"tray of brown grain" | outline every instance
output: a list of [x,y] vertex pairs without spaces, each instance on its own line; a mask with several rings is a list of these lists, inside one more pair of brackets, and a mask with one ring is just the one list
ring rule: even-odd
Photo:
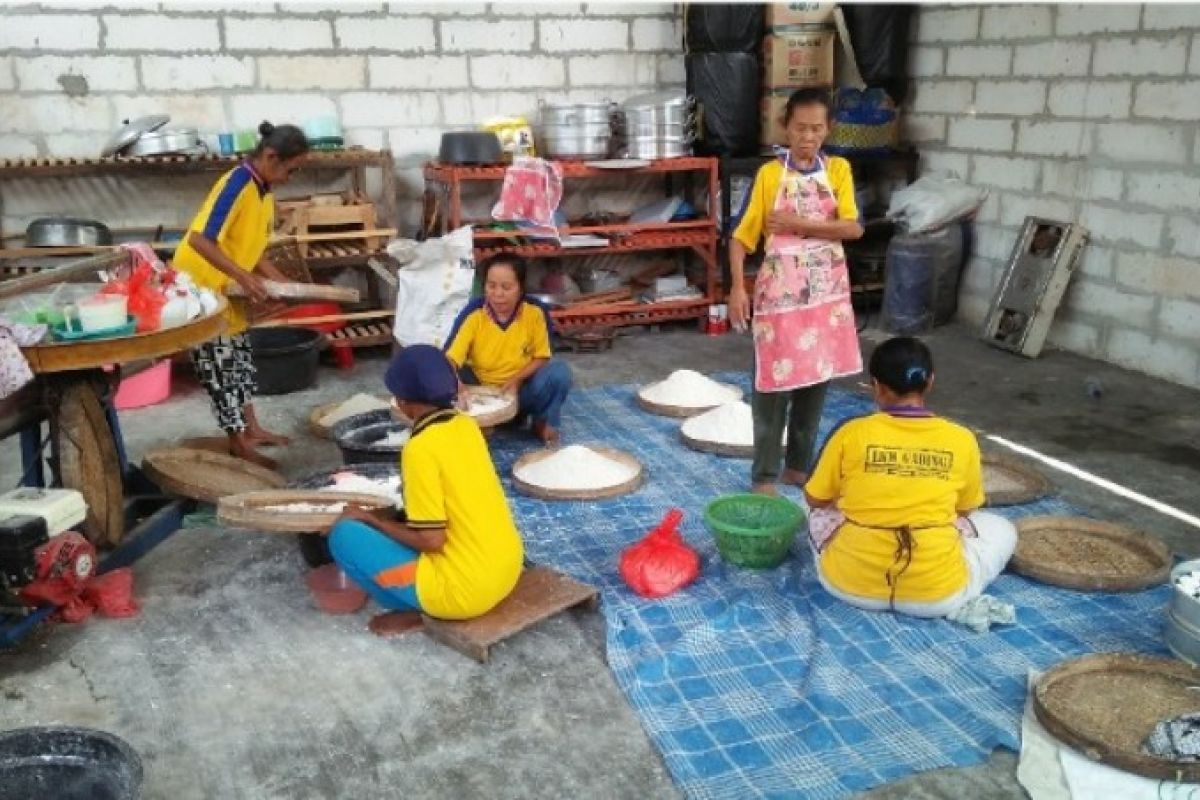
[[1175,659],[1120,653],[1086,655],[1062,663],[1043,673],[1033,688],[1033,706],[1036,717],[1052,736],[1092,760],[1153,779],[1186,782],[1200,781],[1200,762],[1165,759],[1143,752],[1143,744],[1159,722],[1185,714],[1200,712],[1200,669]]
[[1046,584],[1079,590],[1117,592],[1136,591],[1166,582],[1171,564],[1171,552],[1161,540],[1126,526],[1079,517],[1063,516],[1034,516],[1017,521],[1018,541],[1009,570]]

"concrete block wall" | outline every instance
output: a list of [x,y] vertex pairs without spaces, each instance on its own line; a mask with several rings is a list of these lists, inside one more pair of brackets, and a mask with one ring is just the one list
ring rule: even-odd
[[1200,4],[924,6],[917,12],[910,64],[913,82],[906,123],[908,136],[921,149],[924,172],[951,172],[991,192],[979,218],[977,250],[965,273],[959,313],[972,324],[981,323],[1025,215],[1041,215],[1083,223],[1092,237],[1050,336],[1050,344],[1184,384],[1200,387],[1200,197]]
[[[475,125],[488,116],[525,114],[533,123],[539,102],[619,100],[642,91],[683,86],[683,65],[677,7],[670,3],[582,3],[252,2],[77,2],[0,5],[0,156],[94,156],[123,119],[151,113],[168,113],[174,125],[195,127],[204,132],[256,127],[263,119],[300,123],[315,115],[334,114],[341,119],[349,143],[395,151],[401,176],[402,205],[415,225],[415,200],[421,193],[419,165],[435,154],[442,131]],[[75,187],[26,184],[0,188],[6,231],[82,197]],[[115,184],[106,188],[89,185],[88,202],[103,201],[106,220],[146,222],[145,205]],[[163,187],[152,187],[154,222],[185,224],[197,201],[192,183],[179,179],[183,200],[173,207]]]

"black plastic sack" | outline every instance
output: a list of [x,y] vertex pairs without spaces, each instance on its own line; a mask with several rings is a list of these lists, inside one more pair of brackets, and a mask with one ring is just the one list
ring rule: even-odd
[[696,154],[737,156],[757,154],[759,147],[761,69],[758,56],[753,53],[702,53],[685,56],[687,91],[697,101],[698,137],[694,147]]
[[765,30],[765,6],[758,3],[718,4],[701,4],[689,3],[684,6],[684,53],[737,52],[753,53],[760,49]]
[[841,4],[856,61],[864,83],[869,87],[884,88],[898,106],[904,101],[908,85],[907,64],[909,45],[909,28],[914,5]]

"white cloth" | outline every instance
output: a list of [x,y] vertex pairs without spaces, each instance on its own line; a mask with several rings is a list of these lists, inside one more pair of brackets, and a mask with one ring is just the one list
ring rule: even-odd
[[[1012,522],[992,512],[977,511],[966,516],[976,531],[976,536],[962,536],[963,550],[968,570],[968,583],[964,589],[948,598],[933,602],[919,602],[897,601],[894,608],[898,612],[918,617],[931,618],[948,616],[970,601],[982,595],[984,590],[1003,571],[1015,549],[1017,538],[1016,529]],[[853,606],[874,611],[889,610],[891,606],[888,600],[849,595],[834,588],[827,582],[821,570],[818,556],[818,576],[822,585],[829,593]]]

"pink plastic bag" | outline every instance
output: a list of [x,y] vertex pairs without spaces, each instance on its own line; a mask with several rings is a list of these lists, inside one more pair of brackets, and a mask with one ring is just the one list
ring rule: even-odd
[[619,566],[622,577],[635,593],[643,597],[652,598],[664,597],[691,583],[699,574],[699,557],[684,541],[678,530],[683,515],[681,509],[671,509],[661,523],[642,540],[628,548],[622,553]]

